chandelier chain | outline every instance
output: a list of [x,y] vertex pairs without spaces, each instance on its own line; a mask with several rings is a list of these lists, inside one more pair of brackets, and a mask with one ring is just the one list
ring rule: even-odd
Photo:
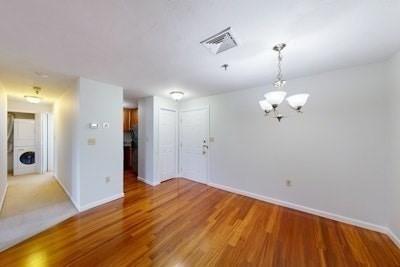
[[282,81],[283,80],[282,73],[281,60],[282,62],[281,50],[279,50],[278,53],[278,68],[277,79],[278,81]]

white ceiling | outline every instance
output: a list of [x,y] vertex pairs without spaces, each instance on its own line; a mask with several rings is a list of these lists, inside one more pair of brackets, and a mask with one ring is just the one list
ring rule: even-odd
[[[196,1],[182,0],[77,0],[65,1],[43,0],[0,0],[0,79],[11,92],[22,94],[29,92],[32,85],[42,85],[44,96],[54,99],[79,76],[123,86],[126,98],[136,98],[151,95],[167,95],[170,90],[178,88],[186,92],[188,97],[201,96],[267,84],[275,74],[276,56],[270,47],[279,42],[285,42],[289,45],[284,52],[284,74],[290,78],[313,74],[344,67],[369,63],[385,59],[400,49],[400,1],[396,0],[326,0],[304,1],[282,0],[277,1],[261,0],[200,0]],[[221,54],[215,56],[198,43],[204,39],[228,27],[232,27],[234,33],[239,42],[239,46]],[[35,72],[49,73],[49,79],[40,78]],[[219,67],[226,62],[231,66],[226,73]]]

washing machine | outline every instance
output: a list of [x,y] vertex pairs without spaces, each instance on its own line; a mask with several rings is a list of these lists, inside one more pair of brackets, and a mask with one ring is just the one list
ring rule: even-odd
[[19,175],[36,173],[37,171],[37,166],[36,151],[35,147],[19,147],[14,150],[14,175]]
[[35,141],[35,120],[25,119],[14,119],[14,155],[13,159],[14,175],[18,175],[36,173],[37,171],[37,151]]

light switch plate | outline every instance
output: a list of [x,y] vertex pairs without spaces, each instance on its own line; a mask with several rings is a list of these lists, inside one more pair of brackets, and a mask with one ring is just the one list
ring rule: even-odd
[[89,123],[89,128],[92,129],[96,129],[100,126],[96,123]]
[[96,139],[94,138],[89,138],[88,141],[88,145],[96,145]]

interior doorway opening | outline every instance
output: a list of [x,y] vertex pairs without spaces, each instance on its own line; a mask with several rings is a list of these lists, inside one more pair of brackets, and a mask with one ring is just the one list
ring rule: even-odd
[[125,181],[128,179],[132,179],[136,180],[138,173],[138,136],[139,124],[138,107],[132,106],[123,107],[123,151],[124,181],[124,191],[126,192],[130,184],[130,181]]
[[7,115],[7,130],[8,174],[14,176],[32,174],[42,174],[54,171],[54,123],[52,113],[48,112],[37,113],[9,111]]

